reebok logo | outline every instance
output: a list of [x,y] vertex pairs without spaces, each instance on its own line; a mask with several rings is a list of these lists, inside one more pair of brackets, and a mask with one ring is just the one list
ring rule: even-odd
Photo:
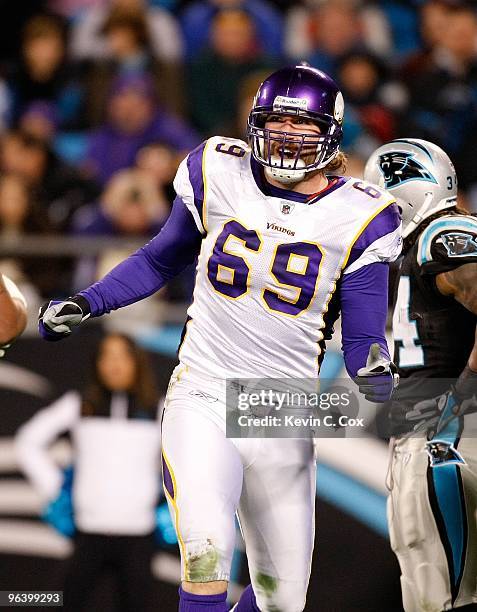
[[273,107],[274,111],[279,110],[285,107],[296,108],[303,110],[308,110],[308,100],[305,98],[299,98],[284,96],[276,96],[273,103]]

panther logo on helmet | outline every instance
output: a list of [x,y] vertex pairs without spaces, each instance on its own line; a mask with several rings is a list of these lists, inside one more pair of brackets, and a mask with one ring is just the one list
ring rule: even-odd
[[474,235],[462,232],[450,232],[442,235],[437,241],[443,244],[449,257],[464,257],[471,254],[473,255],[477,254],[477,242]]
[[405,182],[412,180],[422,180],[431,182],[437,184],[437,180],[420,162],[415,159],[412,153],[400,152],[383,153],[379,157],[379,167],[385,182],[384,187],[387,189],[398,186]]

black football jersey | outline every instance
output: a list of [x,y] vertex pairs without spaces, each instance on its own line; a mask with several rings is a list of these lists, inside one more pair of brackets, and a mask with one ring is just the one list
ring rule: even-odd
[[413,402],[435,396],[449,388],[449,380],[459,376],[466,364],[474,343],[477,317],[451,297],[443,296],[436,287],[436,275],[471,262],[477,263],[477,218],[469,215],[445,214],[432,221],[421,233],[412,247],[401,259],[400,268],[395,280],[393,318],[394,357],[402,382],[395,399],[413,396]]

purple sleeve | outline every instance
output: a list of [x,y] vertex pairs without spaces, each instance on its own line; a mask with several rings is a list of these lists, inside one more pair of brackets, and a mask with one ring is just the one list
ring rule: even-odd
[[376,262],[363,267],[342,277],[340,290],[342,338],[342,347],[346,369],[351,377],[355,377],[359,368],[365,366],[369,350],[371,344],[378,343],[382,348],[383,355],[390,357],[385,336],[386,323],[388,308],[388,279],[389,267],[387,263]]
[[159,234],[121,263],[99,281],[79,293],[87,300],[91,311],[91,316],[96,317],[113,310],[129,305],[153,294],[195,260],[200,248],[202,236],[196,226],[192,216],[181,199],[176,197],[170,216]]

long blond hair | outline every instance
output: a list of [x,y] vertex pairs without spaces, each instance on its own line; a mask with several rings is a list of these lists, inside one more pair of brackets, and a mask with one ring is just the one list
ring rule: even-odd
[[324,174],[332,173],[335,174],[345,174],[347,167],[348,159],[347,155],[343,152],[339,151],[337,155],[325,166],[322,170]]

